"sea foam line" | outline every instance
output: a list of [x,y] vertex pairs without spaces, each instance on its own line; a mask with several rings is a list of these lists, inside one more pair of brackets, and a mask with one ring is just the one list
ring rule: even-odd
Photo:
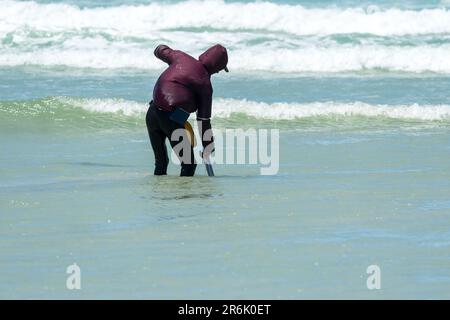
[[[450,73],[450,44],[437,46],[400,47],[394,46],[345,46],[313,47],[292,49],[274,48],[264,48],[258,46],[229,50],[229,68],[236,72],[260,71],[264,72],[291,73],[317,72],[323,73],[356,72],[371,70],[379,70],[389,72],[399,72],[422,73],[426,72],[441,73]],[[38,49],[32,52],[21,52],[14,49],[0,51],[0,65],[9,67],[32,65],[51,67],[60,66],[76,68],[162,70],[166,65],[154,57],[151,49],[131,48],[126,50],[119,44],[99,44],[97,48],[86,48],[81,43],[79,47],[69,47]],[[197,56],[198,52],[192,55]]]
[[[319,117],[352,117],[356,116],[369,117],[382,117],[394,119],[429,121],[445,121],[450,120],[450,105],[421,105],[417,104],[403,105],[393,105],[371,104],[360,102],[345,103],[335,102],[293,103],[266,103],[247,100],[218,98],[213,101],[213,118],[227,118],[239,114],[259,119],[274,120],[292,120]],[[57,97],[56,101],[63,104],[93,112],[108,113],[119,113],[128,116],[140,116],[147,111],[148,106],[147,104],[119,99],[98,99]]]

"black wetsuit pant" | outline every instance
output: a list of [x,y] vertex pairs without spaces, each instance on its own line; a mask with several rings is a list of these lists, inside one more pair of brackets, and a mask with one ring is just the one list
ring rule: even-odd
[[[193,149],[185,131],[184,127],[170,119],[170,113],[159,109],[151,102],[146,117],[146,123],[151,144],[155,158],[155,166],[154,175],[166,175],[169,162],[168,152],[166,146],[166,138],[168,138],[172,148],[178,145],[177,149],[181,149],[177,155],[181,163],[181,171],[180,176],[192,176],[195,174],[196,166]],[[184,133],[182,136],[172,141],[171,137],[175,130],[180,129],[184,131],[177,131]],[[183,150],[190,150],[190,154],[183,158]]]

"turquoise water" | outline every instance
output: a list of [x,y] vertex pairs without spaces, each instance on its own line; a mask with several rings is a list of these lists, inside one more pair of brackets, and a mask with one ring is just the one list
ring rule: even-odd
[[[255,298],[270,299],[351,298],[374,299],[449,298],[450,274],[450,96],[450,14],[448,1],[276,1],[262,3],[231,1],[120,1],[0,1],[0,236],[0,298],[146,298],[181,299]],[[151,56],[153,48],[161,41],[196,55],[216,41],[229,47],[231,73],[214,76],[213,128],[280,129],[280,169],[276,176],[260,176],[260,165],[215,165],[216,178],[209,178],[201,165],[195,178],[179,179],[177,166],[171,163],[168,177],[152,177],[153,161],[144,121],[146,108],[154,83],[164,66]],[[66,268],[75,262],[82,271],[82,290],[66,289]],[[381,268],[381,290],[368,290],[366,268],[375,264]]]

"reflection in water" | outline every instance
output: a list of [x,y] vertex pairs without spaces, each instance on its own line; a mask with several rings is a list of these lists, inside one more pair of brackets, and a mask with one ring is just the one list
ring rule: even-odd
[[140,197],[146,201],[146,205],[149,209],[148,213],[160,222],[165,222],[195,217],[202,213],[206,207],[213,208],[217,203],[213,200],[223,196],[223,188],[217,179],[212,179],[208,177],[195,177],[163,176],[149,176],[144,184],[144,195]]
[[147,183],[151,188],[151,193],[150,197],[153,199],[164,200],[177,200],[200,199],[205,199],[219,197],[223,195],[219,187],[218,180],[212,179],[208,177],[189,177],[167,176],[151,176]]

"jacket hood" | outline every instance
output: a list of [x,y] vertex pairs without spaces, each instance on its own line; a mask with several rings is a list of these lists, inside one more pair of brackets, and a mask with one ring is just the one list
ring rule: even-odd
[[226,70],[228,72],[226,67],[228,62],[228,56],[226,48],[218,44],[210,48],[200,55],[199,60],[207,70],[210,75],[217,73],[222,70]]

